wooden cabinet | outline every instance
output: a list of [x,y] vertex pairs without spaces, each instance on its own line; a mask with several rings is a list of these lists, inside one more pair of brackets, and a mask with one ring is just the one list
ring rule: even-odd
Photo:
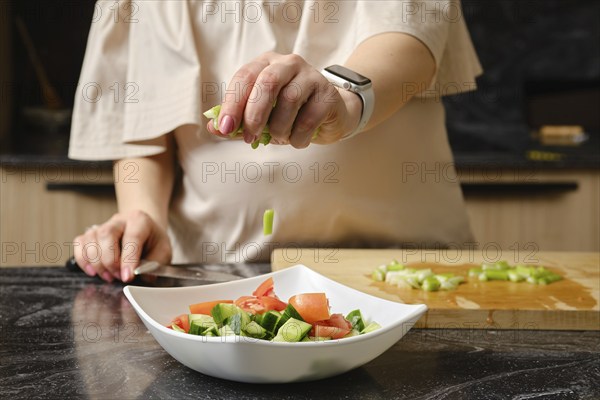
[[72,240],[88,226],[104,221],[116,212],[116,202],[112,185],[112,173],[110,168],[105,166],[83,166],[79,163],[75,163],[71,166],[62,164],[60,166],[55,164],[24,166],[2,165],[0,188],[0,266],[39,265],[63,265],[72,254]]
[[[549,170],[542,171],[509,169],[487,170],[460,168],[457,173],[464,189],[468,211],[479,248],[534,251],[600,251],[600,172],[595,170]],[[112,188],[113,179],[110,167],[75,163],[71,166],[62,163],[31,167],[6,165],[1,166],[0,207],[0,266],[39,265],[62,265],[72,255],[72,239],[88,226],[104,221],[117,211],[116,202]]]
[[600,251],[600,170],[547,170],[513,169],[481,170],[460,169],[459,174],[473,231],[480,248],[498,246],[504,250],[547,251]]

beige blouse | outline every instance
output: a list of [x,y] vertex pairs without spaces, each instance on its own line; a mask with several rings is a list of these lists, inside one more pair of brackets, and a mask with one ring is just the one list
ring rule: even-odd
[[[329,246],[379,247],[402,246],[465,246],[472,238],[445,130],[445,114],[439,96],[474,89],[474,80],[481,70],[456,0],[440,1],[295,1],[291,0],[255,1],[120,1],[118,7],[110,0],[97,3],[75,102],[69,156],[74,159],[91,160],[117,159],[153,155],[164,151],[166,133],[174,131],[182,173],[172,203],[170,234],[174,245],[174,262],[265,261],[274,247]],[[344,63],[359,43],[374,35],[390,31],[411,34],[423,42],[433,53],[439,70],[431,87],[378,127],[349,140],[327,146],[313,145],[304,150],[272,145],[253,150],[243,142],[217,138],[207,133],[202,112],[221,102],[228,81],[240,66],[266,51],[299,54],[317,68]],[[262,236],[262,212],[270,207],[275,210],[274,234],[267,237]]]

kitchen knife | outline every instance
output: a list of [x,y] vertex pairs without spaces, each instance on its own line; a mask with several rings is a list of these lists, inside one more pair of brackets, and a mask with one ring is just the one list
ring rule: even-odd
[[[162,265],[155,261],[142,260],[141,264],[134,270],[134,275],[149,275],[168,278],[172,278],[184,280],[193,280],[219,282],[223,282],[242,279],[240,276],[230,273],[210,270],[212,268],[229,267],[233,264],[215,264],[199,266],[188,266],[184,265],[180,266]],[[72,271],[82,271],[77,264],[73,256],[66,263],[66,268]]]
[[229,273],[209,270],[205,269],[206,265],[201,267],[197,266],[179,266],[163,265],[155,261],[143,261],[134,271],[134,275],[150,274],[162,277],[208,281],[219,282],[224,282],[242,279],[242,277]]

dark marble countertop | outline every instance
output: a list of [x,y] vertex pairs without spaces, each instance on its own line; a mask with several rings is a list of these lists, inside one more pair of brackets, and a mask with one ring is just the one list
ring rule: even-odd
[[[6,399],[52,398],[130,399],[138,398],[235,399],[292,398],[397,399],[600,399],[600,332],[461,330],[436,330],[414,329],[384,354],[364,366],[339,376],[315,382],[279,385],[256,385],[231,382],[202,375],[180,364],[166,353],[147,331],[122,293],[122,285],[110,284],[61,268],[6,268],[0,270],[0,395]],[[240,275],[249,275],[268,271],[268,264],[244,269]]]

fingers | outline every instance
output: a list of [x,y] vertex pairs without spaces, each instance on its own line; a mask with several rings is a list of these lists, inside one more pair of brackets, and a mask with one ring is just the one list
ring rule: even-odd
[[102,252],[97,235],[96,227],[88,228],[85,233],[74,239],[74,255],[78,265],[82,268],[87,275],[91,276],[95,276],[97,275],[108,282],[112,282],[114,276],[103,265],[101,261]]
[[[291,87],[298,89],[296,91],[302,92],[298,83],[292,80],[297,76],[301,66],[299,64],[288,61],[278,63],[269,65],[260,72],[253,87],[244,111],[244,137],[249,136],[253,139],[257,138],[267,124],[277,99],[277,105],[281,100],[280,92]],[[296,99],[300,97],[297,93],[294,97]],[[298,103],[297,99],[294,103]]]
[[145,249],[149,250],[147,256],[151,259],[166,263],[170,261],[171,249],[169,240],[165,232],[145,213],[141,211],[134,211],[125,215],[121,214],[116,214],[104,224],[87,229],[86,232],[74,239],[74,254],[77,264],[90,276],[98,276],[106,281],[111,282],[116,279],[126,282],[133,278],[133,271],[139,264]]
[[228,86],[224,102],[221,107],[218,124],[218,130],[214,127],[212,121],[207,124],[208,131],[213,134],[222,136],[238,130],[243,125],[243,139],[249,144],[258,139],[264,127],[268,124],[273,144],[290,144],[297,148],[305,148],[310,144],[316,131],[319,130],[319,137],[314,141],[320,143],[333,143],[349,130],[349,119],[353,118],[345,101],[337,90],[315,69],[299,56],[294,54],[284,55],[273,53],[265,53],[237,71]]
[[115,279],[120,279],[120,242],[125,226],[125,221],[120,217],[114,216],[109,221],[96,229],[96,237],[101,251],[99,259],[100,265],[110,273]]
[[153,226],[153,222],[149,216],[143,212],[139,211],[131,214],[122,236],[121,253],[121,280],[125,282],[129,281],[133,276],[133,271],[140,263],[144,247],[152,232]]
[[242,122],[244,114],[244,110],[249,97],[258,76],[263,69],[269,65],[267,59],[263,57],[255,60],[241,67],[234,75],[228,86],[224,101],[220,111],[218,124],[219,130],[223,135],[227,135],[238,129]]
[[292,128],[291,135],[289,140],[291,145],[295,148],[300,149],[308,147],[315,133],[319,128],[323,122],[327,119],[329,112],[327,108],[323,107],[317,95],[315,93],[299,111]]

